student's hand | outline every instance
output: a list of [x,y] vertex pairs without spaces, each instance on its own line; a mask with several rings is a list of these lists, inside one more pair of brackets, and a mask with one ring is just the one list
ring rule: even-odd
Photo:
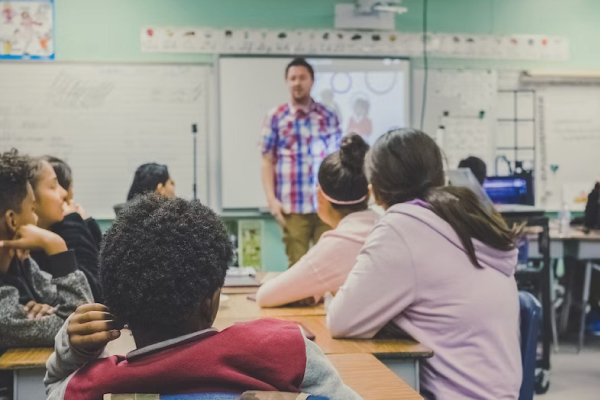
[[318,303],[314,296],[312,296],[304,299],[293,302],[286,305],[288,307],[309,307],[316,306]]
[[44,250],[47,255],[52,255],[67,251],[67,247],[63,239],[59,236],[51,231],[40,228],[34,225],[24,225],[19,228],[16,233],[13,240],[0,241],[0,248],[5,248],[17,250],[27,250],[31,251],[36,250]]
[[106,346],[106,344],[120,337],[123,324],[118,322],[106,306],[99,304],[86,304],[78,307],[69,319],[67,330],[71,347],[77,350],[81,350],[87,352],[95,352],[100,350]]
[[24,310],[27,312],[27,316],[29,320],[41,320],[43,317],[53,315],[57,309],[47,304],[37,303],[35,301],[31,301],[24,306]]
[[283,214],[283,206],[281,202],[276,198],[271,198],[273,199],[269,199],[268,204],[270,213],[274,216],[276,220],[280,225],[280,226],[285,227],[286,223]]
[[86,220],[89,216],[85,209],[80,205],[72,200],[68,202],[63,203],[63,214],[64,216],[75,213],[79,213],[82,218],[82,219]]
[[77,212],[79,213],[83,220],[85,220],[89,218],[89,216],[85,209],[81,206],[82,205],[77,204],[78,210]]
[[67,216],[67,215],[79,212],[79,206],[75,203],[72,201],[70,202],[64,202],[63,205],[63,216]]

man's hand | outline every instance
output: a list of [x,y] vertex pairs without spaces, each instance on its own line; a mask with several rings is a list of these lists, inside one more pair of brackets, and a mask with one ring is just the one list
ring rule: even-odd
[[51,231],[40,228],[34,225],[24,225],[19,228],[16,233],[13,240],[0,241],[0,248],[5,248],[17,250],[27,250],[31,251],[38,250],[44,250],[48,256],[67,251],[67,247],[63,239],[59,236]]
[[281,202],[276,198],[271,198],[268,202],[269,210],[276,220],[280,225],[280,226],[284,227],[286,224],[283,214],[283,206]]
[[24,310],[27,312],[27,316],[29,320],[40,320],[44,317],[49,316],[54,314],[56,310],[55,308],[49,305],[40,303],[36,303],[35,301],[31,301],[24,306]]
[[67,330],[71,347],[85,352],[95,352],[100,350],[106,346],[106,344],[120,337],[123,324],[119,323],[109,311],[107,307],[101,304],[86,304],[78,307],[74,313],[69,319]]

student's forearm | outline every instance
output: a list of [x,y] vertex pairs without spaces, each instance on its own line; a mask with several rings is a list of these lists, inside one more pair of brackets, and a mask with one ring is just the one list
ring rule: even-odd
[[264,156],[262,160],[261,171],[262,180],[264,192],[266,197],[269,202],[277,197],[275,195],[274,184],[274,173],[275,175],[274,167],[272,161],[269,156]]
[[68,319],[57,334],[54,344],[54,352],[47,361],[46,366],[47,371],[44,380],[48,399],[63,399],[64,394],[69,377],[78,369],[86,363],[102,356],[104,349],[97,352],[93,352],[85,353],[74,349],[70,346],[67,331]]
[[52,346],[54,337],[62,325],[63,321],[61,318],[55,315],[46,316],[39,320],[31,320],[27,318],[27,314],[19,303],[18,298],[18,293],[16,288],[5,286],[0,289],[0,343],[2,347],[35,347]]
[[303,300],[314,295],[316,285],[318,284],[317,277],[312,274],[307,260],[301,259],[293,268],[266,282],[259,288],[256,297],[257,304],[261,307],[275,307],[291,303],[296,301]]

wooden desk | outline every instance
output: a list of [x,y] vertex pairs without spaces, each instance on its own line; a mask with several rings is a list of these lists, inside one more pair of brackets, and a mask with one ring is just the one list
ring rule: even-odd
[[[573,228],[564,234],[560,234],[558,229],[551,228],[550,233],[550,257],[554,259],[560,259],[568,256],[585,262],[585,277],[581,294],[581,304],[587,305],[589,301],[592,271],[594,268],[599,269],[594,262],[600,259],[600,230],[592,230],[587,234],[580,228]],[[535,230],[528,230],[529,248],[529,258],[533,259],[537,259],[541,258]],[[566,329],[569,318],[569,313],[572,301],[572,290],[567,290],[566,296],[560,323],[562,330]],[[585,321],[586,313],[581,313],[580,320],[578,348],[578,353],[582,348],[584,343],[585,331]],[[555,338],[555,347],[557,347],[556,316],[552,315],[553,331],[553,335]],[[554,291],[551,289],[551,300],[554,304]],[[553,287],[553,282],[554,274],[551,274],[550,286]]]
[[404,382],[372,355],[366,354],[338,354],[327,356],[338,371],[345,384],[354,390],[366,400],[413,400],[423,399],[419,394]]
[[[222,287],[222,293],[227,295],[232,294],[252,294],[258,292],[258,287]],[[262,272],[257,272],[256,278],[262,283],[264,283],[280,274],[280,272],[268,272],[270,273]]]
[[[315,336],[315,342],[326,355],[339,354],[373,354],[379,359],[391,370],[414,389],[418,391],[420,386],[419,379],[419,361],[433,356],[433,351],[411,339],[377,339],[371,340],[349,339],[333,339],[327,329],[325,316],[297,316],[281,316],[276,319],[297,322],[312,332]],[[221,330],[240,322],[247,322],[258,318],[222,318],[218,315],[214,327]]]
[[[364,354],[333,354],[328,357],[340,374],[345,383],[357,392],[366,400],[410,400],[423,399],[420,395],[372,355]],[[52,349],[10,349],[0,359],[0,369],[13,370],[14,374],[25,378],[16,380],[14,400],[43,400],[45,396],[42,380],[45,372],[45,365],[46,361],[52,353]]]
[[13,387],[15,400],[42,400],[46,398],[43,380],[45,373],[45,365],[46,361],[52,353],[54,349],[44,348],[35,348],[31,349],[8,349],[0,358],[0,370],[13,370]]
[[226,302],[222,302],[220,306],[217,318],[232,319],[236,318],[249,320],[260,318],[275,318],[287,316],[302,315],[319,315],[323,316],[327,314],[322,304],[312,307],[287,307],[265,308],[260,308],[256,302],[247,299],[247,294],[231,294]]
[[[354,355],[355,359],[372,355],[380,359],[382,363],[414,389],[419,391],[419,361],[432,356],[434,352],[411,339],[386,339],[366,340],[332,339],[326,325],[326,318],[323,306],[312,307],[260,309],[255,303],[246,299],[246,294],[230,295],[230,300],[221,305],[214,327],[221,330],[240,322],[246,322],[265,317],[275,318],[299,323],[316,335],[315,343],[329,356]],[[45,372],[45,363],[53,349],[10,349],[0,359],[0,369],[14,370],[14,380],[15,400],[36,400],[45,398],[43,379]],[[129,331],[123,330],[120,338],[107,346],[107,353],[112,354],[124,354],[135,349],[135,343]],[[358,364],[352,364],[366,376],[371,376],[370,366],[366,366],[361,371]],[[404,397],[368,397],[378,399],[382,398],[400,399]],[[373,389],[370,394],[380,393]]]

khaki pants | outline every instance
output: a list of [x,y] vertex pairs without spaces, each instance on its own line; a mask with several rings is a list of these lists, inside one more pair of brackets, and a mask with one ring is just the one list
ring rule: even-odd
[[323,233],[331,229],[331,227],[322,222],[316,213],[309,214],[284,214],[286,225],[283,229],[283,241],[285,245],[290,267],[302,258],[308,251],[311,243],[316,244]]

